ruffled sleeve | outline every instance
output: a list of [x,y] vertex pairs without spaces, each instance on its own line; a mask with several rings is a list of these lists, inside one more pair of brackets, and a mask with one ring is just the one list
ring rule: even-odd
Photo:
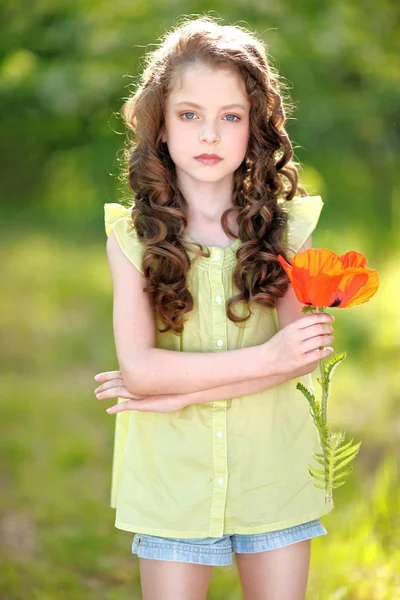
[[295,197],[290,201],[282,202],[282,207],[288,214],[288,219],[286,237],[288,259],[295,254],[296,254],[316,227],[324,203],[319,195],[315,196]]
[[105,230],[107,235],[113,230],[120,246],[123,252],[134,266],[143,274],[142,264],[142,260],[144,249],[143,245],[139,239],[133,225],[130,217],[131,209],[120,204],[116,203],[106,203],[104,206]]

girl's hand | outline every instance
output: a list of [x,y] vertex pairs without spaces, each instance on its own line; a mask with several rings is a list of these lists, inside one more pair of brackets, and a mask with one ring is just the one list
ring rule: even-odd
[[329,313],[310,313],[300,318],[283,328],[264,344],[268,369],[277,374],[289,374],[300,370],[303,374],[310,373],[316,369],[319,359],[330,355],[333,351],[332,346],[324,347],[328,344],[332,344],[334,340],[333,329],[330,324],[334,319]]
[[96,375],[95,380],[104,382],[94,390],[97,398],[102,400],[112,398],[127,398],[128,400],[121,402],[105,410],[109,415],[128,410],[137,410],[151,412],[172,412],[180,410],[190,404],[184,394],[149,396],[132,395],[125,387],[123,377],[121,371],[111,371]]

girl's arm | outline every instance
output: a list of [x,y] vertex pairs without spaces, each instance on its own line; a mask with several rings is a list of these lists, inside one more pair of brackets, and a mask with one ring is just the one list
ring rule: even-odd
[[[190,404],[195,404],[227,399],[257,393],[269,389],[286,381],[302,376],[315,370],[318,364],[318,359],[304,368],[298,369],[290,373],[270,375],[249,380],[242,381],[205,390],[192,392],[185,395]],[[288,289],[283,298],[278,298],[276,308],[280,330],[281,329],[302,316],[301,310],[303,306],[298,300],[290,283]],[[299,251],[299,252],[312,247],[312,238],[311,234]]]
[[[155,318],[147,294],[142,292],[146,279],[131,263],[123,253],[113,232],[111,232],[107,241],[107,250],[114,290],[114,303],[113,320],[117,357],[127,390],[132,394],[143,395],[184,394],[206,390],[249,380],[291,373],[297,368],[303,368],[317,358],[316,351],[307,351],[299,352],[299,344],[312,336],[322,332],[323,323],[327,323],[329,316],[323,313],[302,317],[304,322],[296,325],[296,330],[285,332],[285,336],[275,336],[265,343],[258,346],[229,351],[215,352],[179,352],[155,348]],[[296,348],[291,342],[292,333],[296,335]],[[281,359],[284,348],[286,360]]]
[[[178,410],[192,404],[199,404],[245,396],[264,391],[293,377],[305,374],[299,371],[288,376],[273,376],[245,381],[196,392],[192,392],[184,394],[167,394],[144,396],[130,394],[125,386],[121,371],[111,371],[96,375],[95,380],[103,382],[95,391],[96,397],[102,400],[114,398],[119,398],[118,404],[106,410],[111,414],[125,410],[141,410],[157,412],[170,412]],[[122,397],[128,399],[121,402]]]
[[230,351],[200,352],[180,352],[157,348],[155,335],[156,327],[154,312],[147,293],[142,292],[146,282],[145,276],[125,257],[112,230],[107,240],[107,251],[114,291],[113,318],[114,333],[117,357],[127,390],[132,394],[145,395],[179,394],[208,389],[231,383],[254,378],[268,374],[268,354],[264,345]]
[[[222,400],[257,393],[269,389],[286,381],[302,376],[315,370],[318,364],[318,360],[304,368],[298,369],[290,373],[280,374],[274,374],[220,386],[211,389],[196,391],[184,395],[193,404],[208,402],[215,400]],[[301,310],[303,306],[298,300],[290,283],[288,289],[283,298],[278,298],[276,308],[280,330],[281,329],[302,316]],[[300,251],[311,248],[311,235],[307,240]]]
[[189,404],[198,404],[250,395],[267,390],[275,386],[310,372],[310,368],[306,370],[302,369],[287,375],[273,375],[221,386],[211,389],[184,394],[185,398]]

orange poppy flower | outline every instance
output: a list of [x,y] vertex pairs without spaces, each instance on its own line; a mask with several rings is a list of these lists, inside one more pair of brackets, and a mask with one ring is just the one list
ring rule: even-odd
[[340,257],[330,250],[325,248],[319,249],[311,248],[297,254],[292,259],[290,264],[279,254],[277,258],[288,276],[298,300],[307,306],[348,308],[355,305],[367,302],[377,291],[379,284],[379,277],[377,272],[365,267],[367,260],[361,253],[350,251]]

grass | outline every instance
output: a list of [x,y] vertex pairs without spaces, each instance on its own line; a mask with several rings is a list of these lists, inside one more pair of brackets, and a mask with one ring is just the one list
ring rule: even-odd
[[[2,434],[0,438],[0,600],[102,600],[141,599],[137,557],[130,554],[132,535],[114,528],[114,512],[109,506],[113,422],[93,395],[95,372],[117,367],[112,330],[112,289],[103,243],[80,244],[32,230],[18,239],[3,232],[1,274],[4,283],[0,312],[1,360],[4,367],[0,385]],[[333,426],[347,429],[349,436],[364,441],[347,484],[335,491],[335,510],[322,519],[329,535],[313,540],[308,600],[393,600],[400,597],[400,539],[399,441],[399,398],[397,314],[389,298],[398,297],[400,277],[398,257],[394,257],[381,268],[382,292],[376,300],[353,311],[336,313],[335,350],[347,349],[348,357],[334,375],[328,412]],[[241,594],[236,565],[213,570],[208,600],[240,600]]]

